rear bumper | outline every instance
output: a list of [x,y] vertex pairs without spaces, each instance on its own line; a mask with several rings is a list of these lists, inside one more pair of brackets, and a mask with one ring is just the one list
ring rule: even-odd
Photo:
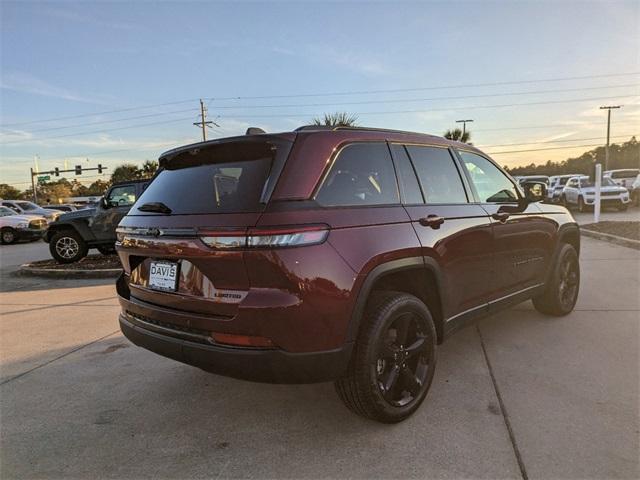
[[216,374],[251,381],[271,383],[315,383],[334,380],[345,374],[353,345],[348,343],[338,350],[306,353],[290,353],[276,349],[241,348],[202,344],[181,339],[149,330],[141,326],[125,313],[121,313],[119,320],[122,332],[133,343],[148,350],[183,363],[191,365]]

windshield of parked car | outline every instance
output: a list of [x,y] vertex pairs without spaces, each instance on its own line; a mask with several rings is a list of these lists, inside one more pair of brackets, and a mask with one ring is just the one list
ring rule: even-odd
[[15,212],[9,208],[4,206],[0,206],[0,216],[5,216],[14,215],[17,213]]
[[[585,179],[581,179],[581,187],[585,188],[586,187],[595,187],[595,182],[587,178],[583,178]],[[604,177],[602,180],[601,186],[604,187],[613,186],[617,186],[615,182],[613,182],[610,178]]]
[[19,207],[26,211],[34,210],[38,210],[40,207],[32,202],[20,201],[19,202],[15,202]]

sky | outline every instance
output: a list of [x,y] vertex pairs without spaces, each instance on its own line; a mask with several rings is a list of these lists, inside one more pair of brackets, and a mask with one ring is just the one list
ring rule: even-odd
[[[622,104],[612,115],[612,143],[640,134],[640,2],[593,1],[431,2],[44,2],[3,0],[0,6],[0,181],[24,189],[30,185],[29,167],[47,170],[80,164],[85,167],[107,166],[107,171],[124,162],[142,163],[173,147],[199,141],[199,98],[204,98],[209,118],[217,124],[207,131],[210,138],[243,134],[250,125],[270,132],[291,130],[326,112],[345,111],[356,114],[361,125],[441,134],[462,119],[471,119],[472,142],[506,166],[566,159],[605,142],[606,114],[598,106]],[[99,177],[87,171],[79,178],[86,184]]]

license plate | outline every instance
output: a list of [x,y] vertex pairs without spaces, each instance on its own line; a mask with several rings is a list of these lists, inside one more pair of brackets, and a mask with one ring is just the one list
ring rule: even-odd
[[178,276],[178,263],[153,261],[150,265],[149,276],[149,287],[153,289],[167,291],[176,291]]

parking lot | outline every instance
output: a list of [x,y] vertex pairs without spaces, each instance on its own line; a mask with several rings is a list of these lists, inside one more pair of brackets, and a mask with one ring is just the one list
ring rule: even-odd
[[47,258],[46,243],[2,246],[1,341],[1,478],[193,478],[197,477],[234,478],[638,478],[638,408],[640,292],[640,252],[583,237],[582,268],[584,281],[576,310],[564,319],[548,318],[536,312],[528,302],[461,331],[442,346],[433,388],[419,412],[403,424],[390,426],[373,423],[352,415],[338,400],[331,384],[295,386],[254,384],[211,375],[132,346],[118,331],[118,308],[112,280],[50,280],[16,277],[11,274],[24,259]]

